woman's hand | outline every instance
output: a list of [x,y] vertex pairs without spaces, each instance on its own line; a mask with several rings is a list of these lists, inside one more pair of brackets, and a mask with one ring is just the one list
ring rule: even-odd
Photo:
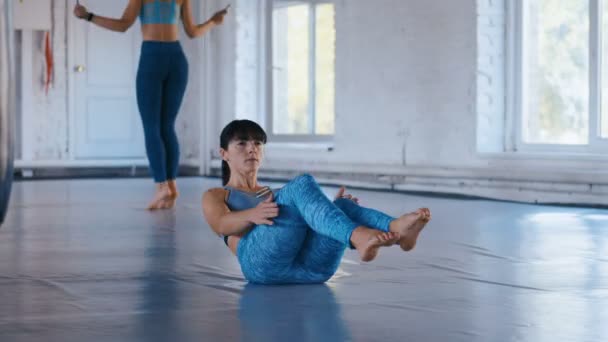
[[88,15],[88,13],[87,9],[83,6],[79,4],[78,4],[74,7],[74,11],[73,12],[76,17],[80,19],[86,19]]
[[279,213],[278,205],[274,201],[272,193],[267,199],[257,205],[255,208],[251,209],[251,213],[249,216],[249,220],[253,223],[257,225],[264,224],[269,225],[273,225],[273,221],[270,219],[277,217]]
[[210,21],[214,23],[215,25],[219,25],[223,23],[225,15],[228,13],[228,9],[230,6],[229,4],[227,7],[222,10],[215,13],[210,19]]
[[351,194],[345,194],[346,188],[343,186],[341,186],[337,193],[335,197],[335,200],[342,198],[350,199],[351,200],[358,204],[359,204],[359,200],[357,197],[353,197]]

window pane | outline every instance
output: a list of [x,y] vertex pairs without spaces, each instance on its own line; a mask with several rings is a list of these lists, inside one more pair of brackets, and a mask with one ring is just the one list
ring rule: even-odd
[[334,4],[321,4],[316,6],[316,25],[315,29],[316,33],[316,84],[315,100],[316,104],[315,117],[315,133],[318,134],[334,135],[335,107],[335,27]]
[[273,134],[312,134],[309,120],[310,90],[309,76],[310,36],[310,14],[309,5],[291,2],[287,5],[276,2],[273,10],[272,27],[273,91]]
[[535,1],[526,1],[526,18],[523,35],[525,55],[523,100],[524,98],[523,133],[523,140],[527,143],[560,144],[588,144],[588,133],[589,55],[589,5],[588,1],[537,0]]
[[601,66],[602,74],[602,87],[601,92],[602,96],[600,124],[601,130],[601,136],[604,138],[608,138],[608,1],[603,1],[602,18],[603,23],[602,24],[602,62]]

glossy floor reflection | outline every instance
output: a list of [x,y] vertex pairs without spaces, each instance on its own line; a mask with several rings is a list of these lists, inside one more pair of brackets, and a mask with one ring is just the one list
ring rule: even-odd
[[[374,263],[360,264],[354,252],[348,251],[338,274],[324,286],[271,286],[247,285],[235,259],[204,222],[199,208],[202,191],[219,183],[217,179],[189,178],[181,181],[182,196],[175,210],[152,213],[142,210],[153,190],[149,181],[141,179],[16,182],[7,220],[0,229],[0,341],[435,341],[608,341],[608,210],[552,207],[477,200],[460,200],[358,190],[354,192],[365,204],[395,215],[424,205],[433,209],[433,218],[413,253],[403,253],[397,248],[385,249]],[[324,188],[331,195],[336,189]]]

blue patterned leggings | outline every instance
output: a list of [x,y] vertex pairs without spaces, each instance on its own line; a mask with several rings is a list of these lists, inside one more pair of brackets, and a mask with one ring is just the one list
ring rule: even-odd
[[341,199],[331,202],[322,191],[312,176],[306,174],[296,177],[275,193],[275,201],[279,207],[279,216],[274,219],[274,225],[257,225],[238,242],[237,255],[245,278],[250,282],[265,284],[322,283],[334,276],[346,248],[350,243],[350,238],[354,229],[360,225],[388,232],[390,223],[394,218],[375,210],[362,207],[348,199]]

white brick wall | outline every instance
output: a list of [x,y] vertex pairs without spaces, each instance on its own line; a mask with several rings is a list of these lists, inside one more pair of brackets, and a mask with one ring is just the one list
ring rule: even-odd
[[[202,63],[201,51],[199,51],[200,41],[188,38],[181,27],[180,31],[181,43],[188,60],[189,66],[189,71],[188,84],[176,123],[176,129],[180,144],[180,158],[181,162],[197,163],[199,157],[199,142],[202,132],[200,132],[201,104],[199,100],[200,94],[201,81],[199,76]],[[193,16],[195,20],[199,19],[197,15],[196,4],[193,5]]]
[[67,68],[66,24],[66,0],[52,0],[53,18],[52,46],[54,57],[54,63],[53,84],[47,95],[44,90],[43,83],[43,75],[45,62],[43,45],[44,37],[43,32],[35,32],[33,38],[34,43],[32,64],[33,80],[22,80],[26,82],[31,82],[33,95],[31,119],[32,127],[26,128],[33,130],[31,144],[33,150],[31,154],[34,159],[59,160],[67,158],[68,151],[67,98]]
[[261,0],[249,0],[247,1],[238,1],[235,7],[236,23],[237,54],[236,57],[236,95],[236,116],[239,118],[245,118],[253,120],[258,120],[259,116],[258,109],[260,105],[262,91],[259,86],[258,79],[258,72],[260,65],[263,61],[259,61],[260,49],[264,49],[259,38],[260,34],[259,25],[259,13],[261,4]]
[[478,0],[477,5],[477,85],[476,89],[477,135],[477,151],[482,152],[504,152],[505,132],[505,62],[506,34],[505,19],[506,13],[505,0]]

